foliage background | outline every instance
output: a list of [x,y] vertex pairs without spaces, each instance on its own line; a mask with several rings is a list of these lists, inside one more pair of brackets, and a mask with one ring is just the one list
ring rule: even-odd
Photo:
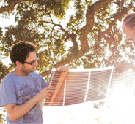
[[[134,47],[132,42],[125,40],[122,34],[121,28],[119,25],[123,17],[128,13],[135,11],[135,4],[134,0],[15,0],[1,0],[1,5],[0,10],[1,18],[9,18],[11,14],[14,15],[15,19],[16,25],[12,25],[5,27],[0,27],[0,80],[6,76],[14,67],[12,63],[8,66],[3,63],[2,59],[8,58],[11,45],[21,40],[30,42],[34,43],[37,47],[38,51],[38,57],[39,57],[37,70],[38,70],[40,74],[48,80],[47,76],[50,74],[52,68],[58,68],[59,66],[68,65],[72,68],[77,68],[78,66],[82,66],[85,68],[96,68],[108,66],[115,66],[118,62],[126,61],[134,63]],[[70,12],[70,17],[66,18],[66,10],[70,9],[72,5],[72,12]],[[63,25],[64,19],[66,19],[65,25]]]

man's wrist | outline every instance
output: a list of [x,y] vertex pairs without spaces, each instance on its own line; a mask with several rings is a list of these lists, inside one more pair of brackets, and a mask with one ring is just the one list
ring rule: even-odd
[[38,98],[38,94],[33,97],[33,101],[36,105],[39,101]]

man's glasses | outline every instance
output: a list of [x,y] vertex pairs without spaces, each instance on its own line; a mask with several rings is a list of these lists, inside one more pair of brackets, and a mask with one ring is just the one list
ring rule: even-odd
[[36,62],[37,62],[37,58],[36,60],[34,60],[31,62],[22,62],[25,63],[32,65]]

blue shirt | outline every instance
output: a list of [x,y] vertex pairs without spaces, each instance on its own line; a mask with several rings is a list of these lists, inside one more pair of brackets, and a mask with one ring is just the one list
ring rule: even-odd
[[[24,104],[27,101],[38,93],[44,88],[48,86],[48,83],[38,74],[34,72],[30,73],[29,76],[21,76],[17,75],[12,72],[6,76],[1,82],[0,99],[0,106],[3,106],[9,104],[15,103],[18,105]],[[16,120],[17,121],[12,121],[9,117],[8,115],[7,117],[7,124],[28,124],[26,123],[34,124],[32,123],[42,124],[43,122],[42,101],[40,101],[27,113],[21,117]]]

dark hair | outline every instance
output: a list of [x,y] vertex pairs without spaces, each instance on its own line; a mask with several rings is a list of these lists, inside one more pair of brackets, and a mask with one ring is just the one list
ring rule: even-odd
[[131,13],[127,15],[123,20],[123,21],[125,25],[126,26],[133,29],[135,25],[135,13]]
[[22,63],[25,61],[28,56],[29,58],[29,52],[36,52],[36,49],[34,45],[30,43],[21,41],[19,43],[12,45],[10,53],[10,58],[12,62],[16,65],[16,61],[18,61]]

